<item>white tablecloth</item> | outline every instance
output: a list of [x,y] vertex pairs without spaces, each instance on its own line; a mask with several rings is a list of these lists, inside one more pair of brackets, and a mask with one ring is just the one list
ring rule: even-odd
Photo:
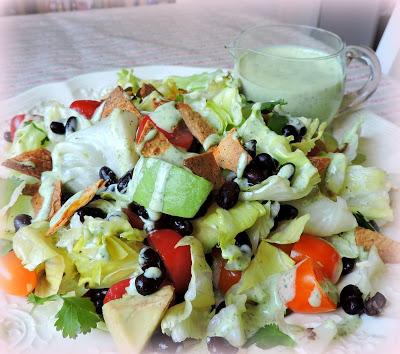
[[[0,98],[8,98],[35,86],[50,82],[63,80],[84,73],[138,65],[157,64],[169,64],[195,66],[232,67],[232,59],[224,46],[228,43],[242,30],[252,25],[271,22],[267,5],[255,0],[240,1],[232,1],[230,6],[202,1],[183,3],[178,3],[144,7],[122,8],[10,17],[0,19],[0,47],[1,55]],[[400,126],[400,84],[392,79],[384,77],[376,93],[363,105],[367,108]],[[367,73],[361,68],[353,68],[349,73],[350,87],[360,86]]]

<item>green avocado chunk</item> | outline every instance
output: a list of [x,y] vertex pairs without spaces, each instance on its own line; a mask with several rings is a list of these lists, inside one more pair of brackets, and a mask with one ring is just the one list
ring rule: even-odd
[[166,162],[155,158],[146,158],[142,157],[138,162],[134,170],[132,181],[132,185],[128,189],[128,193],[131,193],[133,201],[145,207],[157,212],[162,212],[169,215],[190,218],[194,216],[205,201],[213,188],[212,183],[201,177],[195,175],[189,171]]

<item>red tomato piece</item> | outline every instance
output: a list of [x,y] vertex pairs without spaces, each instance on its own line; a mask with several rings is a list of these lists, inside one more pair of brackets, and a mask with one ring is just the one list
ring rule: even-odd
[[11,251],[6,255],[0,257],[0,290],[2,290],[9,294],[19,296],[26,296],[33,291],[37,284],[37,277],[36,273],[25,268],[22,264],[21,260],[17,257],[13,251]]
[[223,261],[222,266],[220,270],[220,275],[218,285],[219,290],[224,294],[226,294],[231,287],[240,281],[242,273],[241,271],[233,271],[225,269],[225,267],[226,261]]
[[121,298],[125,293],[126,295],[126,288],[129,287],[130,283],[130,279],[125,279],[111,286],[107,292],[103,302],[104,304],[110,301],[115,300]]
[[155,249],[158,252],[162,259],[168,274],[175,287],[175,291],[179,294],[184,294],[188,287],[191,277],[191,264],[192,266],[191,257],[190,246],[174,247],[182,238],[178,233],[173,230],[167,229],[153,231],[148,237],[149,245]]
[[296,267],[294,290],[295,292],[294,298],[286,304],[288,308],[295,312],[306,313],[322,313],[334,311],[336,308],[336,304],[323,289],[328,285],[333,286],[327,278],[321,268],[310,258],[307,258],[300,262]]
[[288,255],[290,256],[291,252],[293,248],[294,244],[273,244],[274,246],[278,248],[284,252]]
[[338,280],[342,271],[342,262],[341,257],[334,247],[329,243],[321,238],[306,234],[303,234],[300,238],[294,245],[289,256],[298,263],[308,257],[310,258],[320,266],[327,277],[335,284]]
[[15,116],[11,119],[10,126],[10,131],[11,139],[13,140],[17,129],[18,129],[25,119],[25,114],[20,114]]
[[70,108],[75,110],[86,117],[87,119],[91,119],[96,109],[100,106],[101,102],[102,101],[88,100],[75,100],[77,101],[72,102],[70,106]]

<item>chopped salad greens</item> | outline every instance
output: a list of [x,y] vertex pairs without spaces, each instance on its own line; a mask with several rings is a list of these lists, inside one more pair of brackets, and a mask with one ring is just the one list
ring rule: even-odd
[[[339,298],[342,309],[349,315],[363,315],[368,300],[377,293],[372,281],[383,268],[382,249],[363,243],[365,231],[381,237],[378,226],[394,219],[389,197],[390,186],[386,173],[378,168],[360,165],[359,141],[361,121],[341,139],[335,139],[326,123],[304,117],[292,117],[282,112],[285,101],[251,102],[242,94],[238,80],[222,70],[184,77],[171,76],[161,80],[147,80],[137,77],[132,70],[124,69],[118,73],[118,86],[100,101],[78,100],[67,107],[55,102],[46,106],[42,116],[18,115],[11,121],[5,166],[9,168],[7,177],[0,180],[1,262],[10,277],[0,274],[0,289],[13,295],[26,296],[34,306],[42,306],[49,301],[59,301],[62,305],[56,317],[55,327],[66,337],[75,338],[101,325],[109,331],[122,352],[149,350],[162,338],[173,348],[190,345],[196,340],[212,352],[231,351],[255,345],[263,349],[278,346],[301,346],[302,338],[310,335],[326,344],[342,333],[341,325],[329,320],[312,329],[290,324],[290,313],[327,313],[337,310]],[[367,314],[379,314],[387,301],[379,293],[379,300]]]

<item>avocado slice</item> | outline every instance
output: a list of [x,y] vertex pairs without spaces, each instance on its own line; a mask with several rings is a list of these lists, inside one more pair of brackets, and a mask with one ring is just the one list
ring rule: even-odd
[[141,157],[136,166],[133,175],[128,191],[132,197],[133,201],[145,207],[157,212],[162,212],[170,215],[188,218],[193,217],[207,198],[213,188],[213,184],[204,178],[194,175],[192,172],[164,161],[154,158],[147,158]]
[[136,295],[132,296],[128,295],[116,300],[110,301],[103,306],[103,316],[108,329],[117,347],[122,354],[140,353],[144,348],[150,338],[159,325],[173,298],[174,290],[173,286],[165,286],[155,293],[147,296]]

